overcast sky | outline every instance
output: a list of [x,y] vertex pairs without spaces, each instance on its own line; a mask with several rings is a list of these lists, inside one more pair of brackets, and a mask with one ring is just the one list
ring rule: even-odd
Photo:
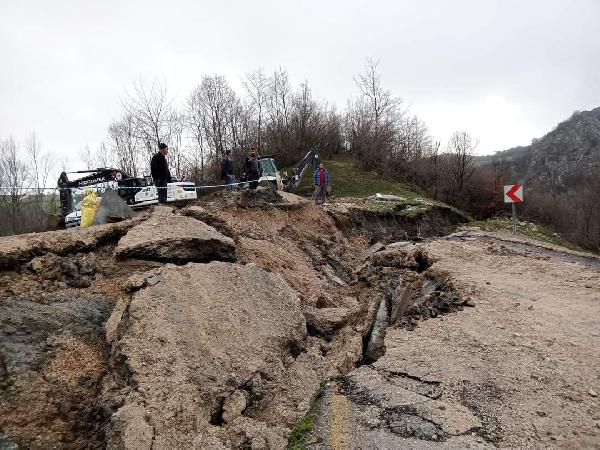
[[361,71],[367,56],[379,61],[384,83],[427,123],[433,136],[445,143],[453,130],[465,129],[480,140],[479,153],[485,154],[529,143],[575,111],[600,106],[600,0],[498,0],[362,1],[358,0],[278,1],[125,1],[0,0],[0,139],[12,135],[20,141],[35,130],[45,149],[74,158],[70,169],[77,169],[77,153],[87,144],[94,148],[105,138],[108,121],[121,115],[120,99],[136,78],[164,81],[177,100],[183,100],[203,74],[223,73],[238,90],[242,75],[262,65],[268,72],[277,66],[286,67],[294,84],[307,79],[317,97],[334,102],[343,110],[347,98],[356,92],[352,76]]

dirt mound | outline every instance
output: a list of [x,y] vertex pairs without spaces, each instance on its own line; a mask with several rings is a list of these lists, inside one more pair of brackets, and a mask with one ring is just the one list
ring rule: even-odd
[[243,208],[247,208],[268,207],[274,204],[282,203],[284,201],[282,197],[275,189],[264,188],[260,188],[255,190],[249,190],[243,191],[238,201],[238,205]]

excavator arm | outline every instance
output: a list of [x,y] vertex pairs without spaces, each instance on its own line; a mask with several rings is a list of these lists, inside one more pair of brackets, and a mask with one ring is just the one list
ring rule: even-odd
[[305,156],[296,166],[292,168],[292,175],[285,184],[285,190],[290,191],[296,188],[299,184],[308,166],[312,166],[313,169],[316,169],[319,165],[320,160],[319,155],[316,149],[311,149]]

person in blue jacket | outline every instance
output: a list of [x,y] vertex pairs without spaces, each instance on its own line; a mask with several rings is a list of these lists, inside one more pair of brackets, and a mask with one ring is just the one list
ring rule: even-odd
[[318,169],[314,173],[314,180],[315,190],[314,194],[315,200],[315,204],[321,204],[325,202],[327,191],[329,184],[329,175],[327,170],[321,162]]

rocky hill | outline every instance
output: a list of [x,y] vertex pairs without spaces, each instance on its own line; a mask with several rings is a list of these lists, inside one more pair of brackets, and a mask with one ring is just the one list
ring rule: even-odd
[[576,112],[568,119],[562,122],[554,129],[543,137],[534,140],[531,145],[513,148],[481,159],[481,163],[485,166],[490,166],[495,163],[503,163],[510,169],[514,180],[532,184],[548,186],[565,189],[577,189],[584,179],[592,174],[594,169],[600,165],[600,107],[589,111]]

